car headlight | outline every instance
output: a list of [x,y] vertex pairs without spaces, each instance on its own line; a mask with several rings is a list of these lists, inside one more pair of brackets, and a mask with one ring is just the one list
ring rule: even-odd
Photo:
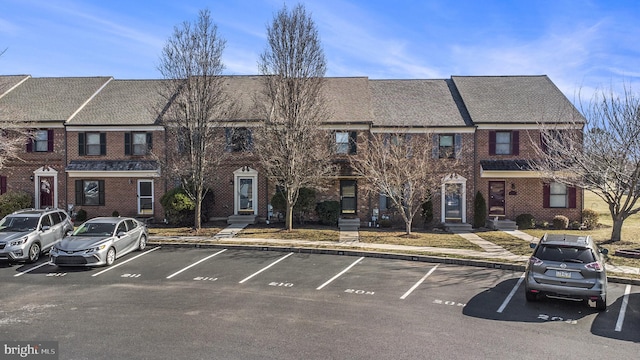
[[85,253],[90,253],[99,251],[105,248],[106,246],[106,244],[101,244],[103,245],[99,245],[99,246],[87,249]]
[[14,246],[21,245],[27,242],[28,238],[29,237],[25,237],[18,240],[11,241],[9,244],[10,246]]

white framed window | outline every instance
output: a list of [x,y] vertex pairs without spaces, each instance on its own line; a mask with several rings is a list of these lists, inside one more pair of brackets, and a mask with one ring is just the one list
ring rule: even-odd
[[554,182],[550,184],[550,189],[549,206],[553,208],[566,208],[568,204],[568,195],[567,186],[564,184]]
[[100,133],[86,133],[86,155],[101,155],[101,151],[100,150],[101,148]]
[[37,130],[34,135],[34,145],[33,150],[37,152],[47,152],[48,150],[48,146],[49,138],[48,140],[49,131],[47,130]]
[[502,132],[498,131],[496,134],[496,146],[495,153],[501,155],[508,155],[512,153],[511,138],[511,132]]

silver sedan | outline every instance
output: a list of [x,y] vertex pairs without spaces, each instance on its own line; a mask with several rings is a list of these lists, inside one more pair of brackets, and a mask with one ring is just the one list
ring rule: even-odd
[[112,265],[116,259],[135,250],[143,250],[146,246],[148,232],[145,224],[133,218],[119,217],[99,217],[87,221],[75,230],[71,235],[64,238],[51,249],[50,253],[51,263],[60,266],[89,266]]

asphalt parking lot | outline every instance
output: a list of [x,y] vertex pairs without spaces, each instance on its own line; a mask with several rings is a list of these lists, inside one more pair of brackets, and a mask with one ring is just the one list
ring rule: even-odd
[[[221,358],[298,358],[304,352],[306,358],[368,358],[394,354],[400,359],[426,355],[445,358],[455,352],[456,357],[485,355],[495,358],[508,358],[512,351],[531,351],[531,357],[552,357],[569,352],[577,357],[605,347],[612,358],[640,350],[640,286],[609,283],[608,311],[600,313],[584,304],[552,299],[533,303],[525,302],[519,271],[365,257],[218,248],[154,247],[119,258],[113,266],[98,268],[59,268],[44,261],[34,264],[0,265],[0,305],[0,340],[58,340],[62,358],[150,358],[207,358],[203,343],[214,347]],[[137,341],[132,341],[121,334],[121,327],[148,334]],[[538,342],[545,339],[553,339],[555,345],[540,351]],[[195,321],[207,317],[216,318],[215,323]],[[341,350],[329,345],[336,342],[344,342]],[[144,355],[134,355],[142,349],[146,349]],[[430,341],[435,345],[424,350]],[[145,329],[158,329],[156,334]]]

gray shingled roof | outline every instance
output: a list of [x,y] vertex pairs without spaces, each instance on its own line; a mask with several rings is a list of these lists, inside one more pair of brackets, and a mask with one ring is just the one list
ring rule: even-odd
[[8,91],[14,86],[24,79],[29,77],[29,75],[0,75],[0,96],[1,96],[6,92]]
[[451,127],[466,126],[465,120],[451,91],[447,80],[370,80],[369,84],[371,91],[374,126],[410,126],[433,127]]
[[157,108],[163,103],[163,98],[160,94],[162,80],[112,80],[74,117],[67,123],[71,125],[154,125],[158,116]]
[[157,161],[149,160],[73,160],[66,166],[66,171],[152,171],[159,170],[159,165]]
[[[336,78],[328,77],[324,86],[329,114],[329,118],[326,122],[366,122],[371,121],[370,98],[367,77]],[[260,117],[254,107],[254,96],[262,90],[262,76],[228,76],[225,80],[225,84],[232,95],[239,100],[241,108],[238,118],[241,120],[254,120]]]
[[460,93],[473,122],[477,124],[496,123],[502,124],[507,123],[521,124],[545,122],[554,123],[561,123],[584,122],[584,118],[564,95],[546,75],[539,76],[451,76]]
[[63,78],[30,78],[0,99],[0,108],[4,109],[0,116],[0,120],[35,121],[65,121],[76,111],[103,85],[111,78],[107,77],[65,77]]

